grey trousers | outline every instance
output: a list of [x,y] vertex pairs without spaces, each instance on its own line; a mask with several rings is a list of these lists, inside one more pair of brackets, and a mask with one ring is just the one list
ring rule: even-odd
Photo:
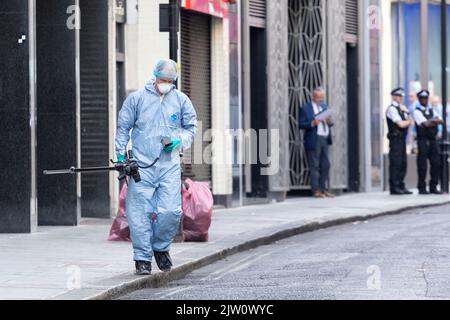
[[328,181],[329,177],[330,164],[329,159],[329,146],[328,141],[326,137],[318,136],[317,145],[315,150],[311,150],[307,151],[308,161],[310,169],[310,175],[312,190],[314,192],[324,192],[327,190],[326,185]]

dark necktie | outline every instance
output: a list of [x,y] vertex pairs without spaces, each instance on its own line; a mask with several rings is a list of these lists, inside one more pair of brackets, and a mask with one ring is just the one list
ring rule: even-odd
[[[320,124],[319,125],[323,127],[323,132],[325,133],[327,132],[326,127],[324,122],[320,122]],[[318,114],[322,113],[323,109],[322,106],[318,105]]]

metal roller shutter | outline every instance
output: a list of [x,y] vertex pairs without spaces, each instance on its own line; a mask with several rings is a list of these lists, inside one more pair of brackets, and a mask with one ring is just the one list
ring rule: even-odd
[[[81,104],[80,109],[81,143],[81,166],[86,167],[107,165],[109,157],[108,116],[108,10],[107,1],[100,1],[80,0],[80,6],[82,13],[82,27],[80,31],[80,98]],[[82,215],[86,217],[109,217],[109,175],[104,173],[81,175],[81,187],[82,195],[81,199]]]
[[[198,120],[202,122],[202,132],[198,131],[198,135],[203,134],[203,149],[198,151],[204,151],[210,145],[210,141],[204,136],[204,132],[211,129],[211,37],[210,16],[199,14],[183,10],[181,13],[181,79],[182,91],[189,96],[193,103],[198,115]],[[184,169],[184,175],[193,177],[198,181],[211,181],[211,165],[206,164],[204,160],[202,164],[198,164],[186,165]],[[192,155],[197,159],[202,159],[202,154],[196,150],[201,148],[191,148],[199,154]]]
[[346,21],[345,30],[345,36],[346,42],[351,43],[355,43],[355,45],[358,41],[358,0],[345,0]]
[[266,24],[266,0],[249,0],[249,22],[250,26],[259,27],[265,28]]

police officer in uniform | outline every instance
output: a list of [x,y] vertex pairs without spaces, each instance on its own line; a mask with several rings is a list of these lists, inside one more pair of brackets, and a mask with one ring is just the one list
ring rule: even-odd
[[[437,141],[438,127],[443,121],[439,114],[429,105],[430,92],[426,90],[423,90],[418,93],[419,104],[414,112],[414,117],[416,125],[418,145],[418,156],[417,160],[418,172],[418,186],[420,195],[433,194],[442,194],[437,187],[439,183],[440,173],[440,161],[439,146]],[[430,161],[431,169],[431,178],[428,192],[426,181],[428,160]]]
[[407,108],[402,104],[405,96],[405,92],[403,88],[398,88],[391,91],[392,103],[388,108],[386,114],[389,133],[388,134],[388,138],[390,142],[389,163],[389,179],[391,195],[410,195],[413,193],[406,189],[404,181],[406,175],[407,167],[406,139],[409,127],[413,124],[410,114]]

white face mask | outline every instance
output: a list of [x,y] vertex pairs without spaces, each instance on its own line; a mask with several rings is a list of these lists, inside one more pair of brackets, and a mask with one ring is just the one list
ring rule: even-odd
[[172,88],[173,85],[171,84],[165,83],[162,83],[158,84],[158,89],[160,93],[165,94],[169,93]]

